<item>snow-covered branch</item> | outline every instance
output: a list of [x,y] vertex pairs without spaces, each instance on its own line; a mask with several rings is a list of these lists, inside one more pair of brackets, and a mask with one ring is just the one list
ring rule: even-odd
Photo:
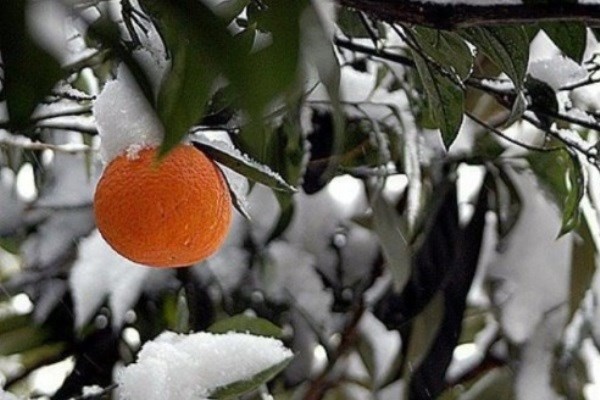
[[586,1],[572,2],[554,2],[550,5],[536,2],[524,3],[518,0],[408,0],[404,1],[388,0],[339,0],[340,4],[365,12],[383,20],[391,22],[421,25],[442,29],[462,28],[471,26],[512,23],[526,23],[543,21],[579,21],[594,25],[600,24],[600,2]]

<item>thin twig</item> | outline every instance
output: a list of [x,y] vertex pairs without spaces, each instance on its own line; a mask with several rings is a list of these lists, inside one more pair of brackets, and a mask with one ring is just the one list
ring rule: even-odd
[[492,132],[498,136],[510,142],[511,143],[531,151],[542,152],[552,152],[556,151],[560,149],[559,147],[549,147],[549,148],[534,146],[517,140],[507,135],[498,129],[486,123],[480,119],[470,112],[464,113],[471,119],[479,125],[484,128]]
[[74,154],[79,153],[96,151],[96,149],[84,144],[72,144],[58,145],[40,142],[33,142],[26,138],[22,137],[15,139],[9,137],[0,139],[0,147],[20,148],[19,149],[36,151],[51,150],[56,152]]
[[600,25],[600,5],[592,3],[572,2],[563,1],[555,2],[550,6],[544,2],[534,2],[514,4],[507,4],[500,0],[491,5],[455,4],[451,2],[437,2],[422,0],[405,0],[401,1],[379,0],[337,0],[341,4],[365,12],[379,19],[389,22],[428,26],[437,29],[453,29],[477,26],[488,26],[497,24],[518,23],[536,23],[542,21],[576,21],[594,25]]

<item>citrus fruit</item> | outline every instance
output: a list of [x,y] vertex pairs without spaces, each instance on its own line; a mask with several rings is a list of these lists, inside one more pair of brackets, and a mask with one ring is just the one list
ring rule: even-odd
[[190,145],[179,145],[159,161],[156,157],[157,148],[145,148],[134,154],[120,154],[108,164],[97,185],[94,200],[94,211],[97,227],[104,238],[116,252],[137,263],[159,267],[173,267],[186,266],[201,261],[212,254],[221,246],[228,232],[231,220],[231,200],[227,184],[219,167],[199,150]]

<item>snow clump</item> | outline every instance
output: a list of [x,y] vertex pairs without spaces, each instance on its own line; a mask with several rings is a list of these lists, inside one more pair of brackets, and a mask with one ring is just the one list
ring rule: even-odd
[[203,332],[186,335],[172,332],[164,332],[154,340],[146,343],[139,352],[137,362],[126,367],[116,378],[119,385],[118,399],[123,400],[190,400],[206,399],[218,388],[237,382],[250,380],[256,375],[291,358],[293,353],[283,346],[282,342],[276,339],[241,333],[214,334]]

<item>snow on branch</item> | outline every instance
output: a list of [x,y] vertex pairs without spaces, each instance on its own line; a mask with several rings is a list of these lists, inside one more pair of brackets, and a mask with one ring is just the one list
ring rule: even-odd
[[517,0],[406,0],[402,1],[392,0],[337,0],[343,5],[348,6],[367,13],[385,21],[421,25],[441,29],[461,28],[482,25],[514,23],[527,23],[543,21],[579,21],[594,25],[600,24],[600,1],[590,0],[581,0],[575,3],[563,1],[550,4],[534,2],[525,4]]
[[169,332],[164,332],[154,340],[146,343],[138,354],[137,362],[129,365],[118,375],[119,400],[203,400],[214,395],[218,398],[230,396],[216,396],[219,390],[244,381],[252,381],[262,374],[291,360],[293,353],[284,346],[282,342],[276,339],[241,333],[214,334],[203,332],[186,335]]

